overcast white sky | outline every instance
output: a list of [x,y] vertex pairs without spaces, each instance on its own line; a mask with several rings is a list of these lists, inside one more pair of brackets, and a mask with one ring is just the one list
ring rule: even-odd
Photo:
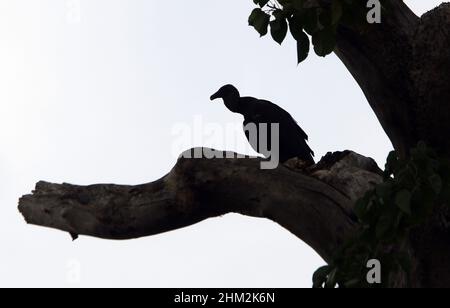
[[[193,125],[195,118],[224,127],[230,123],[241,123],[241,118],[227,111],[222,104],[211,104],[208,98],[220,85],[233,82],[244,94],[269,99],[291,112],[310,136],[310,144],[319,158],[328,151],[351,149],[374,158],[382,165],[391,147],[357,85],[334,55],[322,60],[313,56],[300,66],[296,66],[295,45],[290,39],[281,47],[269,39],[261,39],[246,23],[253,6],[252,0],[162,1],[138,0],[0,0],[0,286],[87,287],[311,287],[311,274],[323,262],[312,250],[288,232],[272,222],[233,215],[207,221],[189,228],[149,238],[123,242],[106,241],[83,237],[73,244],[65,233],[26,225],[16,208],[19,196],[30,192],[38,180],[79,184],[109,183],[137,184],[156,180],[168,172],[175,163],[173,127],[180,124]],[[244,150],[238,146],[227,146],[222,139],[200,138],[186,142],[191,146],[213,146],[230,150]],[[409,4],[419,14],[439,4],[438,0],[409,0]],[[79,17],[70,11],[79,2],[81,8]]]

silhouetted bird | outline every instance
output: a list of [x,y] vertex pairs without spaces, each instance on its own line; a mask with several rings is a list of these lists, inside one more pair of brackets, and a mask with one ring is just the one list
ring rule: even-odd
[[307,134],[301,129],[297,123],[289,113],[280,107],[268,101],[258,99],[251,97],[241,97],[239,92],[233,85],[224,85],[218,92],[211,96],[211,100],[222,98],[227,108],[232,112],[244,115],[244,129],[246,136],[254,150],[261,154],[259,143],[255,144],[254,139],[250,138],[249,133],[245,128],[250,122],[256,124],[258,131],[258,141],[260,132],[259,128],[261,124],[268,124],[268,149],[272,149],[270,140],[271,132],[270,128],[273,123],[279,123],[279,157],[281,164],[292,158],[297,157],[309,165],[314,164],[314,153],[306,142],[308,138]]

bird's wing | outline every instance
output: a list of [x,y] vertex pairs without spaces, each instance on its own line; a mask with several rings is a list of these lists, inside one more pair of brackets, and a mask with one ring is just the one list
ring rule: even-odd
[[289,135],[298,137],[297,141],[310,152],[313,157],[314,153],[306,143],[308,136],[305,131],[301,128],[293,117],[286,111],[277,105],[267,100],[262,100],[251,97],[243,97],[241,100],[242,105],[246,106],[243,114],[247,122],[260,123],[279,123],[284,127],[280,128],[285,132],[289,132]]
[[242,97],[240,103],[241,106],[244,106],[243,114],[247,121],[247,122],[264,123],[276,123],[281,121],[282,119],[280,116],[278,109],[279,107],[272,103],[267,101],[261,100],[251,97]]
[[305,140],[308,140],[308,136],[302,128],[298,124],[294,118],[286,111],[277,105],[269,101],[256,99],[251,97],[244,98],[246,103],[250,108],[248,115],[243,115],[257,123],[283,123],[284,125],[288,125],[287,129],[290,129]]

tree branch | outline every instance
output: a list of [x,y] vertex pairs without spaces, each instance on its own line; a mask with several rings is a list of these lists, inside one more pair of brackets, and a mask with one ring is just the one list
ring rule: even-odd
[[[78,186],[67,184],[53,184],[39,181],[33,194],[24,196],[20,199],[19,208],[28,223],[69,232],[74,235],[85,235],[108,239],[129,239],[152,235],[185,227],[209,218],[231,213],[271,219],[292,232],[312,247],[327,261],[331,260],[336,249],[356,227],[352,209],[354,201],[381,180],[380,172],[374,161],[352,152],[327,154],[318,164],[307,170],[296,170],[283,166],[273,170],[260,170],[260,159],[180,159],[170,173],[156,182],[135,186],[107,185]],[[295,161],[289,161],[287,165],[295,164]]]

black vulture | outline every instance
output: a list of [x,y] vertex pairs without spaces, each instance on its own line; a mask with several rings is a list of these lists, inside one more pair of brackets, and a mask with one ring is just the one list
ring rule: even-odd
[[[272,152],[270,139],[271,133],[271,124],[279,124],[279,157],[281,164],[296,157],[308,165],[314,164],[314,153],[305,141],[309,140],[307,135],[289,113],[280,107],[268,101],[250,97],[241,97],[239,92],[233,85],[224,85],[218,92],[211,96],[211,100],[222,98],[227,108],[232,112],[244,115],[244,129],[246,136],[254,150],[261,154],[260,144],[254,140],[259,140],[260,132],[260,124],[266,124],[268,140],[267,146]],[[249,123],[256,123],[258,138],[250,138],[248,130],[245,129]]]

